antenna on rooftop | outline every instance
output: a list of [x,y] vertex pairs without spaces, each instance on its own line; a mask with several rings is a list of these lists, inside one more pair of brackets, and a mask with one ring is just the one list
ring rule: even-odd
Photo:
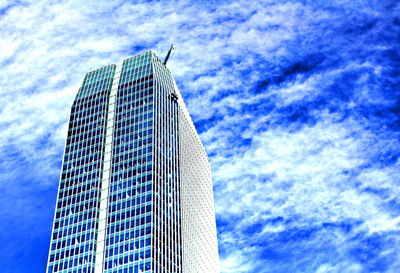
[[172,50],[176,49],[172,46],[174,45],[172,43],[171,46],[168,52],[166,58],[165,56],[164,65],[166,65],[172,51]]

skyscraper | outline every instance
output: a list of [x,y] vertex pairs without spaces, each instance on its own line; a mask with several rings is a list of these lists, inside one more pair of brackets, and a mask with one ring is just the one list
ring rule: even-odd
[[125,60],[119,65],[109,65],[86,74],[72,106],[59,186],[47,267],[47,272],[96,273],[170,272],[196,273],[209,273],[218,272],[218,254],[210,166],[207,156],[171,73],[153,52],[147,52]]

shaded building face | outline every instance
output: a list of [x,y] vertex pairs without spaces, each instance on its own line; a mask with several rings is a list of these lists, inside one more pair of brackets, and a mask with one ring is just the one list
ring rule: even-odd
[[77,272],[81,273],[126,272],[218,272],[218,260],[210,167],[207,157],[171,73],[154,53],[147,52],[123,61],[120,65],[111,65],[86,74],[72,107],[61,175],[48,262],[47,272]]

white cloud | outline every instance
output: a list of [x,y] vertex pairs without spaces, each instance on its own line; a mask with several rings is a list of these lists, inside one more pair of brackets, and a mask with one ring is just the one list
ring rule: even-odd
[[232,253],[228,258],[224,259],[221,263],[221,271],[224,272],[233,272],[237,273],[242,272],[249,272],[251,271],[253,267],[249,264],[249,260],[244,256],[242,252],[237,251],[237,252]]
[[[218,211],[222,214],[236,214],[242,211],[257,213],[267,211],[290,218],[290,214],[301,215],[306,222],[319,221],[340,221],[354,218],[365,220],[367,224],[392,219],[380,209],[380,200],[375,196],[362,192],[354,186],[354,179],[343,171],[359,168],[365,163],[364,147],[375,140],[373,136],[364,131],[354,120],[343,123],[333,123],[327,118],[312,127],[306,127],[296,132],[291,132],[287,129],[279,128],[258,134],[253,134],[253,142],[251,148],[242,156],[219,161],[214,165],[216,181],[222,189],[217,200]],[[374,180],[368,180],[366,175],[361,168],[361,175],[367,185],[372,183],[377,186]],[[264,176],[272,177],[268,181],[264,182],[254,178]],[[393,187],[395,180],[382,178]],[[367,172],[379,172],[379,170],[372,170],[368,169]],[[363,183],[358,188],[364,188]]]

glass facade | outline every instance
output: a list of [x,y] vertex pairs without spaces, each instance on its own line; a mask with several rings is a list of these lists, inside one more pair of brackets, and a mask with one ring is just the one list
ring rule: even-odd
[[[111,65],[87,74],[72,106],[62,168],[50,249],[48,272],[92,272],[95,259],[95,246],[99,203],[102,163],[104,151],[105,126],[109,92],[111,87],[115,66]],[[77,271],[69,271],[72,267]]]
[[113,136],[112,171],[111,182],[109,190],[108,213],[105,258],[105,273],[118,272],[143,272],[151,269],[151,245],[152,211],[153,141],[153,75],[151,67],[151,54],[145,54],[124,61],[123,63],[116,101],[114,132]]
[[[218,272],[218,257],[216,244],[215,217],[213,205],[209,162],[170,71],[152,51],[122,61],[121,65],[111,65],[86,74],[72,107],[62,169],[48,261],[47,272],[98,273],[177,272],[202,272],[205,263],[212,264],[211,272]],[[191,185],[195,185],[203,198],[190,206]],[[197,253],[196,246],[210,245],[207,253]],[[210,229],[206,231],[190,227],[192,221],[201,223],[198,227]],[[187,149],[187,140],[192,143],[192,152]],[[188,152],[196,158],[190,164]],[[207,210],[207,217],[198,209]],[[193,220],[193,214],[198,210],[197,218]]]

